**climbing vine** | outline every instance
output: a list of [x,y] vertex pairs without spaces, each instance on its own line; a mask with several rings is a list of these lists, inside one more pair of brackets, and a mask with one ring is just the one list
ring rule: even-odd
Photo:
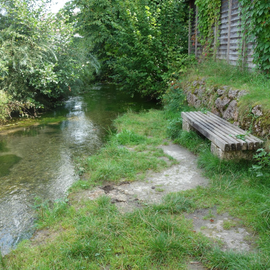
[[[254,62],[260,69],[270,75],[270,4],[269,0],[256,0],[252,1],[248,0],[239,0],[241,8],[242,34],[242,43],[244,39],[247,42],[254,42],[254,55],[253,53]],[[243,51],[242,55],[245,53]]]
[[[241,23],[240,33],[241,37],[239,44],[239,65],[243,67],[246,62],[247,55],[249,47],[247,44],[252,43],[253,45],[253,61],[259,69],[267,74],[270,74],[270,0],[239,0]],[[198,32],[197,34],[198,40],[202,46],[203,50],[201,55],[204,57],[211,55],[215,58],[217,50],[219,46],[219,32],[221,0],[196,0],[195,3],[198,9]]]
[[218,41],[219,32],[220,12],[221,4],[221,0],[195,0],[195,4],[198,8],[198,31],[199,29],[198,38],[199,41],[203,47],[203,56],[206,57],[211,52],[215,58],[217,50],[219,46],[219,39]]

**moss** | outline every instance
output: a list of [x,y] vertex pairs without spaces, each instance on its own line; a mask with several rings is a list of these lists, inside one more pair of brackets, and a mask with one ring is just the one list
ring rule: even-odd
[[60,116],[58,117],[30,118],[20,120],[20,119],[9,120],[5,125],[0,126],[0,134],[10,133],[11,132],[15,132],[22,129],[23,128],[31,126],[45,125],[50,124],[58,124],[63,121],[67,119],[67,118],[63,116]]

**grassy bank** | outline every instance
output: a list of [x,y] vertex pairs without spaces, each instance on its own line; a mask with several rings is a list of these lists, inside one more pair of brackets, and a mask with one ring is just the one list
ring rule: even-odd
[[270,111],[269,95],[270,97],[270,79],[265,75],[258,72],[251,72],[247,70],[241,70],[240,68],[230,65],[224,61],[204,61],[188,71],[188,74],[186,74],[185,78],[188,79],[200,77],[206,77],[206,84],[213,85],[222,86],[226,85],[235,89],[245,90],[249,93],[245,96],[241,97],[241,106],[247,107],[252,106],[258,105],[262,105],[265,110]]
[[[210,154],[208,141],[194,133],[188,133],[181,130],[180,110],[186,110],[181,91],[177,90],[167,93],[165,111],[153,110],[137,114],[129,112],[115,120],[116,133],[112,132],[107,145],[95,155],[82,160],[78,167],[83,176],[72,188],[69,198],[56,203],[51,207],[45,203],[37,203],[36,207],[39,218],[37,222],[38,234],[34,239],[21,243],[15,251],[0,259],[0,269],[185,269],[188,261],[200,261],[207,267],[214,269],[270,269],[270,199],[270,184],[266,169],[259,178],[250,169],[253,164],[246,162],[222,162]],[[209,186],[192,190],[168,195],[160,205],[148,205],[129,213],[121,214],[105,195],[95,200],[76,200],[76,195],[99,185],[127,181],[144,180],[148,171],[159,171],[176,163],[172,158],[165,155],[162,150],[155,147],[161,144],[166,144],[169,137],[198,154],[198,165],[204,169],[205,173],[211,180]],[[242,226],[246,226],[254,237],[254,251],[249,253],[227,252],[221,250],[222,244],[215,244],[201,233],[195,233],[190,220],[185,219],[183,213],[216,206],[218,212],[227,212],[238,219]],[[165,162],[161,157],[167,157],[170,162]],[[226,224],[232,226],[236,224]]]

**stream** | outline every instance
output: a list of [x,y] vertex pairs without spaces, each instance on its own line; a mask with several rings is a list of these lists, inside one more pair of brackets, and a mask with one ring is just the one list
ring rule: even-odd
[[4,256],[22,240],[30,238],[35,230],[35,211],[33,206],[36,199],[55,201],[65,197],[68,188],[79,178],[74,165],[74,159],[87,155],[93,155],[104,143],[106,134],[114,119],[120,114],[130,109],[134,111],[156,107],[155,103],[147,102],[139,98],[132,98],[120,91],[113,85],[95,85],[86,90],[85,94],[70,98],[66,101],[64,106],[58,108],[54,111],[43,115],[42,118],[51,117],[66,117],[61,121],[48,124],[38,125],[22,128],[10,133],[0,133],[0,251]]

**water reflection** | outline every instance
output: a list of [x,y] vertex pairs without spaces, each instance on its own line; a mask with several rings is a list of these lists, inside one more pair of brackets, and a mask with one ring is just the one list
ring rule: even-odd
[[132,99],[119,92],[112,86],[100,86],[93,87],[83,96],[70,98],[66,103],[64,107],[60,108],[48,115],[48,117],[57,116],[66,116],[66,120],[62,121],[61,123],[41,126],[33,126],[8,135],[0,135],[0,245],[2,254],[5,254],[21,240],[30,237],[33,232],[34,216],[34,211],[32,206],[34,202],[34,198],[38,196],[44,200],[54,200],[64,196],[67,190],[78,177],[75,172],[73,161],[75,156],[94,154],[102,145],[104,136],[113,119],[120,113],[126,111],[130,106],[134,110],[138,110],[141,108],[151,108],[153,104],[144,102],[139,99]]

